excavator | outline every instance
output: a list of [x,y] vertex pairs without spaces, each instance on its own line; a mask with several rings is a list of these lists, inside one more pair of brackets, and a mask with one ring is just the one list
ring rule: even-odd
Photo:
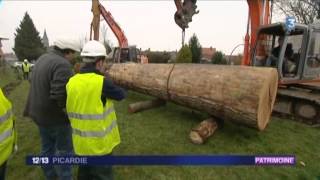
[[279,77],[277,99],[274,108],[275,113],[288,116],[308,124],[320,124],[320,23],[316,22],[308,25],[295,23],[293,18],[287,18],[288,22],[271,23],[273,0],[247,0],[249,8],[249,13],[247,31],[245,38],[244,56],[241,65],[265,67],[272,67],[277,69]]
[[[278,114],[284,115],[308,124],[320,124],[320,22],[308,25],[294,23],[290,23],[290,26],[285,23],[271,23],[273,4],[273,0],[247,0],[248,8],[248,17],[247,32],[245,36],[244,50],[242,64],[248,66],[272,67],[277,69],[279,76],[277,99],[273,111]],[[182,29],[184,39],[184,29],[188,27],[188,23],[192,20],[192,16],[198,12],[195,5],[196,1],[189,0],[184,2],[181,6],[181,0],[175,0],[177,11],[175,15],[176,24]],[[320,18],[320,11],[317,17]],[[281,43],[275,43],[281,40]]]
[[[320,124],[320,22],[308,25],[299,24],[290,22],[290,26],[286,23],[271,23],[273,4],[273,0],[247,0],[248,8],[249,12],[248,17],[247,32],[245,36],[245,42],[242,65],[250,66],[271,67],[276,68],[278,72],[279,78],[277,98],[273,111],[278,114],[284,115],[308,124]],[[188,23],[192,20],[192,16],[198,12],[195,5],[196,1],[189,0],[184,2],[183,6],[176,0],[177,11],[175,15],[176,24],[183,30],[188,27]],[[281,40],[281,43],[275,43]],[[320,11],[318,16],[320,18]]]
[[148,63],[148,58],[144,55],[142,54],[140,50],[135,47],[137,46],[130,46],[129,47],[127,38],[119,25],[114,19],[110,12],[106,10],[102,4],[97,0],[92,0],[92,4],[93,20],[91,24],[90,37],[90,41],[92,38],[92,31],[94,32],[93,39],[95,40],[99,40],[99,35],[100,15],[101,15],[107,23],[112,31],[115,35],[118,41],[119,45],[119,47],[114,48],[112,51],[112,62],[115,63],[133,62],[140,63]]

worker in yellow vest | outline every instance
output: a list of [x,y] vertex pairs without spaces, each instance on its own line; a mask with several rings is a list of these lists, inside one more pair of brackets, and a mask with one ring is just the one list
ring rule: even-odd
[[22,64],[22,68],[24,80],[28,80],[29,76],[30,68],[31,67],[27,59],[24,59],[24,62]]
[[8,99],[5,97],[0,87],[0,180],[4,180],[5,179],[5,175],[6,163],[10,155],[12,154],[16,140],[16,136],[14,128],[14,123],[12,111],[12,106]]
[[[67,94],[66,110],[72,127],[72,138],[74,151],[76,155],[96,156],[103,156],[110,155],[114,147],[120,143],[120,138],[115,110],[112,100],[121,100],[125,98],[125,91],[112,83],[111,79],[103,76],[104,70],[103,66],[106,55],[106,49],[99,41],[90,41],[84,45],[81,55],[84,65],[80,70],[81,71],[70,79],[66,86]],[[95,179],[113,179],[112,170],[112,166],[89,166],[80,166],[78,170],[78,180]]]

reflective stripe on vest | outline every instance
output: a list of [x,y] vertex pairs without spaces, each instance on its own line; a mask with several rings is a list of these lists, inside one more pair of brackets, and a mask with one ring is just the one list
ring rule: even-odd
[[0,117],[0,123],[2,123],[7,120],[11,117],[12,113],[11,109],[10,109],[6,112],[7,113],[1,116]]
[[5,97],[0,87],[0,166],[7,160],[12,153],[13,151],[14,144],[16,140],[16,133],[14,129],[14,121],[12,111],[12,106],[8,99]]
[[120,137],[113,104],[111,100],[107,99],[105,104],[102,103],[101,99],[104,77],[94,73],[84,73],[82,74],[77,74],[70,79],[66,86],[67,94],[66,110],[71,124],[73,145],[75,154],[80,155],[105,155],[111,153],[113,148],[120,143]]
[[110,126],[103,131],[82,131],[78,129],[73,128],[72,131],[74,134],[84,137],[103,137],[109,134],[117,125],[116,121],[114,120]]
[[4,141],[5,140],[11,136],[13,131],[13,129],[10,129],[4,132],[5,133],[0,133],[0,142]]
[[106,117],[107,116],[113,112],[115,112],[114,109],[115,108],[110,108],[102,114],[86,114],[74,113],[72,112],[68,113],[68,117],[70,118],[73,118],[83,120],[104,120]]

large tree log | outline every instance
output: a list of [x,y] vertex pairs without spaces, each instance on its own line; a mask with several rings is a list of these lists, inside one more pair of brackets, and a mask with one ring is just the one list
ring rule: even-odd
[[209,64],[114,64],[106,74],[110,76],[116,84],[142,93],[150,95],[205,112],[217,117],[239,123],[262,130],[264,129],[269,121],[276,96],[278,78],[277,71],[272,68],[265,68],[237,66],[207,65]]

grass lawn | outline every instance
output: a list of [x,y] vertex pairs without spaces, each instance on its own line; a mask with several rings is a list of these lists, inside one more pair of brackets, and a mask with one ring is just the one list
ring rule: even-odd
[[5,66],[0,67],[0,86],[1,88],[11,82],[14,82],[18,80],[17,76],[18,75],[14,73],[13,69],[9,68],[9,65]]
[[[141,94],[130,92],[128,98],[124,101],[115,103],[122,142],[114,151],[114,155],[148,155],[219,154],[250,155],[258,154],[268,154],[272,155],[281,154],[292,154],[296,155],[297,160],[297,165],[293,167],[269,167],[235,166],[228,167],[218,166],[115,166],[114,171],[115,179],[131,179],[135,180],[146,179],[211,179],[314,179],[320,178],[320,133],[319,128],[313,128],[300,123],[278,118],[273,118],[264,132],[257,132],[256,130],[226,122],[224,128],[220,129],[203,145],[194,145],[190,143],[188,136],[191,128],[207,117],[204,113],[196,112],[194,113],[189,109],[169,103],[163,107],[134,114],[128,114],[127,109],[128,104],[134,102],[151,98]],[[25,155],[31,155],[38,154],[40,150],[40,143],[38,130],[34,124],[30,119],[23,118],[22,114],[30,84],[25,80],[8,96],[13,104],[14,111],[17,122],[19,151],[9,160],[7,172],[7,180],[44,179],[40,167],[25,165]],[[7,83],[15,80],[14,74],[10,70],[6,72],[6,76],[0,72],[0,87],[2,87]],[[304,162],[305,166],[300,165],[300,161]]]

